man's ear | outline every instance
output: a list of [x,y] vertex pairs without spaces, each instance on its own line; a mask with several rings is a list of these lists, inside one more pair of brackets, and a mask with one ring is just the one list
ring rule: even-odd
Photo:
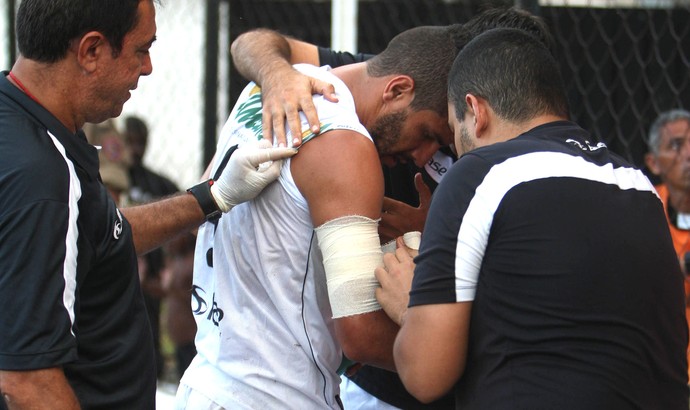
[[649,152],[645,154],[644,159],[645,164],[650,171],[655,175],[658,176],[661,174],[661,170],[659,169],[658,162],[656,157],[653,153]]
[[98,65],[99,59],[102,59],[105,53],[112,53],[112,50],[108,41],[100,32],[92,31],[83,35],[74,46],[76,49],[74,50],[77,56],[77,60],[82,69],[88,72],[92,72],[96,70]]
[[414,81],[411,77],[404,75],[398,75],[389,80],[384,89],[383,98],[384,104],[389,104],[395,107],[401,106],[405,107],[409,106],[413,99],[415,94]]
[[[465,121],[471,121],[475,131],[476,138],[481,138],[482,134],[486,131],[489,125],[488,109],[486,101],[472,94],[467,94],[465,97],[465,102],[467,106],[466,118]],[[467,118],[468,114],[470,118]]]

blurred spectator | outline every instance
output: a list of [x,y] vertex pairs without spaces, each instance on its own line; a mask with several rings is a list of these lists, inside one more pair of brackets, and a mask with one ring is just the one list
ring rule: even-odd
[[173,343],[175,348],[176,369],[177,373],[176,380],[180,378],[196,354],[194,342],[196,330],[196,325],[190,305],[192,292],[193,262],[196,237],[190,233],[179,236],[164,246],[165,260],[165,267],[161,273],[165,298],[166,308],[164,322],[170,339]]
[[101,178],[117,205],[121,207],[128,205],[128,191],[130,187],[130,181],[128,171],[129,166],[131,163],[131,156],[128,148],[123,136],[117,131],[113,120],[108,120],[98,124],[86,123],[83,129],[89,143],[97,147],[99,156],[99,170]]
[[[660,197],[663,202],[675,250],[685,273],[686,317],[690,319],[690,282],[687,274],[690,267],[690,112],[683,109],[676,109],[661,113],[650,127],[648,138],[649,151],[644,159],[648,168],[662,182],[655,186]],[[690,360],[690,348],[687,355]]]
[[153,171],[144,165],[143,160],[146,152],[148,140],[148,128],[145,122],[137,117],[131,116],[124,119],[125,130],[124,135],[130,151],[131,151],[131,161],[130,174],[131,184],[130,195],[132,200],[136,203],[146,203],[159,198],[179,192],[179,188],[171,181],[167,178]]
[[[146,152],[148,137],[148,128],[145,122],[137,117],[131,116],[124,119],[125,130],[124,135],[131,154],[131,165],[129,169],[130,188],[129,197],[133,204],[143,204],[173,194],[179,191],[178,187],[170,180],[146,167],[143,163],[143,159]],[[164,262],[162,249],[157,249],[139,258],[140,278],[145,301],[154,337],[154,346],[156,350],[157,368],[157,376],[160,378],[164,369],[164,360],[161,352],[160,333],[160,303],[164,294],[161,283],[161,272]]]

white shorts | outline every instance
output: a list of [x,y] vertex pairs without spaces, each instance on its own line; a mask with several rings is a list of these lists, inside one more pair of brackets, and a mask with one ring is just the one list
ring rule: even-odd
[[177,391],[175,401],[174,410],[224,410],[223,407],[212,401],[202,394],[192,389],[186,385],[180,384]]
[[345,376],[341,376],[340,391],[341,389],[340,396],[345,410],[401,410],[398,408],[380,400],[367,392],[361,388],[355,383]]

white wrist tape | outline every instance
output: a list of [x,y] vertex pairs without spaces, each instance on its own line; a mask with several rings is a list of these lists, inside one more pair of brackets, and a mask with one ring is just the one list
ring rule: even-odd
[[383,266],[382,254],[378,232],[378,221],[362,216],[346,216],[329,221],[316,228],[317,239],[322,252],[333,319],[375,311],[381,309],[375,297],[375,290],[379,285],[375,277],[374,271],[376,267]]
[[411,249],[418,251],[420,246],[421,240],[421,232],[417,231],[413,231],[403,234],[403,240],[406,246]]
[[[411,249],[418,251],[420,246],[421,238],[421,232],[417,231],[413,231],[403,234],[403,240],[406,246]],[[394,239],[381,246],[383,253],[395,253],[397,247],[396,240]]]

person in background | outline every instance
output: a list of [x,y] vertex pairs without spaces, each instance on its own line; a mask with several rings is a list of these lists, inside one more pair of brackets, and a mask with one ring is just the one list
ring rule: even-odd
[[238,148],[214,181],[206,181],[191,188],[191,192],[137,207],[118,207],[101,181],[97,149],[87,142],[82,128],[85,123],[99,123],[119,115],[141,77],[153,72],[149,50],[156,38],[155,7],[153,0],[22,0],[17,11],[16,30],[19,55],[11,70],[0,74],[0,302],[0,409],[131,409],[154,410],[156,383],[152,337],[139,283],[136,255],[148,252],[178,234],[192,230],[208,218],[226,211],[255,195],[279,175],[280,160],[258,169],[259,164],[292,156],[295,151],[248,145]]
[[130,205],[129,197],[130,179],[128,173],[128,169],[131,162],[131,154],[123,136],[117,129],[114,121],[111,119],[98,124],[88,123],[84,125],[83,129],[88,142],[97,148],[99,161],[99,170],[103,184],[105,185],[118,206],[126,206]]
[[[345,52],[340,52],[301,41],[267,29],[256,29],[240,35],[232,44],[232,59],[241,74],[259,83],[262,87],[263,117],[262,123],[264,136],[272,138],[274,133],[278,140],[286,140],[286,133],[299,136],[299,110],[307,118],[313,130],[319,130],[319,120],[312,103],[312,93],[323,93],[326,99],[337,99],[333,93],[331,85],[304,75],[295,70],[291,64],[306,63],[335,67],[368,60],[374,55],[361,53],[355,55]],[[456,158],[451,148],[452,140],[440,142],[438,151],[420,168],[411,162],[394,163],[389,161],[383,167],[385,194],[379,227],[379,235],[383,243],[411,231],[423,231],[431,195]],[[344,406],[362,409],[446,409],[455,408],[452,394],[430,404],[421,403],[408,393],[396,373],[372,366],[363,366],[355,372],[348,372],[344,375],[341,390]],[[555,48],[555,43],[544,21],[540,18],[518,8],[495,8],[486,10],[461,26],[473,36],[493,27],[512,27],[522,29],[535,35],[553,52]]]
[[176,193],[180,191],[176,184],[166,177],[152,170],[144,164],[144,158],[147,151],[149,136],[149,129],[146,123],[140,118],[136,116],[128,116],[123,119],[125,140],[129,148],[131,155],[131,165],[129,168],[129,176],[131,181],[130,196],[132,201],[137,204],[143,204]]
[[[143,161],[148,144],[149,131],[147,125],[141,118],[134,116],[129,116],[124,119],[124,135],[131,154],[131,165],[129,169],[129,176],[130,182],[129,197],[133,204],[144,204],[176,193],[180,191],[172,181],[164,176],[148,168]],[[141,284],[154,339],[154,347],[156,351],[157,367],[157,378],[161,377],[164,370],[164,358],[161,351],[161,303],[164,293],[161,282],[161,272],[164,266],[164,258],[162,249],[156,249],[139,258]]]
[[176,380],[180,378],[196,354],[194,339],[196,331],[196,325],[191,307],[194,250],[196,237],[191,233],[184,233],[163,246],[165,258],[164,268],[161,273],[162,285],[165,297],[164,302],[166,306],[164,323],[167,333],[175,348]]
[[[690,322],[690,284],[688,274],[690,267],[690,112],[684,109],[673,109],[660,114],[651,125],[648,136],[648,145],[649,151],[645,156],[645,163],[648,169],[661,180],[655,187],[664,205],[668,224],[676,253],[685,274],[684,286],[686,298],[686,317]],[[690,361],[690,349],[688,349],[688,358]]]
[[450,123],[460,157],[438,187],[432,201],[418,255],[415,259],[403,246],[384,258],[385,268],[377,268],[377,299],[392,319],[401,326],[393,347],[396,368],[408,392],[428,403],[453,389],[458,409],[688,409],[686,348],[688,336],[680,269],[665,220],[663,206],[647,177],[569,119],[567,97],[557,62],[546,47],[528,33],[513,29],[492,29],[474,38],[459,54],[450,73],[448,90]]

